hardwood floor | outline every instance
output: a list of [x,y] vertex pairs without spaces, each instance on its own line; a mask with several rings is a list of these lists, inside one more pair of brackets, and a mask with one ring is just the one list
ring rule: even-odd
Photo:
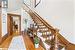
[[[30,38],[26,33],[25,35],[23,35],[24,42],[26,47],[26,50],[44,50],[44,48],[40,46],[38,46],[40,47],[36,49],[34,46],[34,45]],[[11,35],[13,36],[9,36],[2,44],[1,46],[0,44],[0,48],[3,48],[0,50],[8,50],[10,44],[12,39],[15,35]],[[18,36],[18,35],[17,34],[17,36]]]
[[44,50],[44,49],[40,44],[39,48],[35,48],[33,43],[27,34],[23,35],[23,36],[26,47],[27,50]]
[[11,42],[13,36],[9,36],[0,46],[1,49],[2,47],[2,50],[7,50]]

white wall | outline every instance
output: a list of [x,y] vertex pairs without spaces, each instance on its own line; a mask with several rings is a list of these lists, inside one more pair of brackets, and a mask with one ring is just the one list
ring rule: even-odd
[[[21,31],[24,31],[25,29],[28,30],[26,29],[30,27],[30,24],[34,23],[33,22],[32,18],[30,16],[27,12],[24,11],[26,10],[21,9]],[[27,22],[26,24],[24,20],[25,20],[26,18]]]
[[22,8],[20,7],[22,6],[23,0],[8,0],[8,12],[16,11]]
[[[75,0],[74,1],[74,20],[73,18],[74,24],[74,37],[75,39]],[[74,40],[74,41],[75,41],[75,40]]]
[[2,16],[1,14],[2,22],[2,37],[7,34],[7,10],[4,8],[2,8]]
[[29,6],[31,6],[31,0],[24,0],[24,3],[28,5]]
[[74,28],[73,30],[74,26],[73,22],[74,16],[74,7],[73,0],[42,0],[42,2],[34,9],[36,9],[36,13],[37,11],[39,15],[43,18],[50,24],[54,27],[60,29],[61,34],[72,43],[75,43],[75,39]]
[[8,6],[7,13],[14,14],[21,15],[21,8],[23,0],[8,0]]

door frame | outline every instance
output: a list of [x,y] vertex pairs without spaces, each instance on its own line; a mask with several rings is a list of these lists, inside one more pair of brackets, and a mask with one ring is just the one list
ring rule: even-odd
[[[2,19],[1,16],[2,18],[1,13],[3,12],[0,12],[0,43],[1,45],[2,37]],[[1,11],[2,11],[1,7],[0,10]]]
[[10,24],[10,20],[11,16],[18,17],[19,17],[19,23],[20,21],[19,26],[20,30],[19,28],[19,35],[21,32],[21,15],[16,14],[12,14],[8,13],[7,16],[7,28],[8,36],[13,35],[9,32],[11,32],[10,26],[11,28]]

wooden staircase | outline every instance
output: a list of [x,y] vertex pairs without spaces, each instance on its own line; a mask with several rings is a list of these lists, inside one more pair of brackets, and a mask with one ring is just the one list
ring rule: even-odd
[[[38,30],[37,31],[41,33],[43,33],[41,34],[47,37],[45,38],[52,36],[53,36],[55,37],[51,39],[54,39],[53,42],[54,40],[54,44],[55,46],[55,43],[59,43],[56,45],[61,45],[60,44],[64,46],[65,48],[65,50],[75,50],[75,45],[71,43],[60,34],[58,29],[54,28],[49,24],[47,23],[49,22],[47,22],[42,18],[34,11],[31,9],[25,4],[24,3],[23,8],[31,17],[36,25],[34,25],[38,27]],[[57,48],[54,46],[53,46],[49,49],[55,50],[59,50],[54,48]],[[57,47],[59,48],[61,48],[59,46]],[[57,42],[56,41],[57,38]],[[48,37],[48,35],[49,35],[49,36]],[[48,40],[48,39],[47,38],[47,40]]]

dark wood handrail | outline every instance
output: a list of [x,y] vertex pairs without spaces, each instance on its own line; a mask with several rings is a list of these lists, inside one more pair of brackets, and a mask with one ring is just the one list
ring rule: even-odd
[[44,24],[47,28],[55,30],[50,24],[49,24],[41,17],[35,12],[33,12],[36,17]]

